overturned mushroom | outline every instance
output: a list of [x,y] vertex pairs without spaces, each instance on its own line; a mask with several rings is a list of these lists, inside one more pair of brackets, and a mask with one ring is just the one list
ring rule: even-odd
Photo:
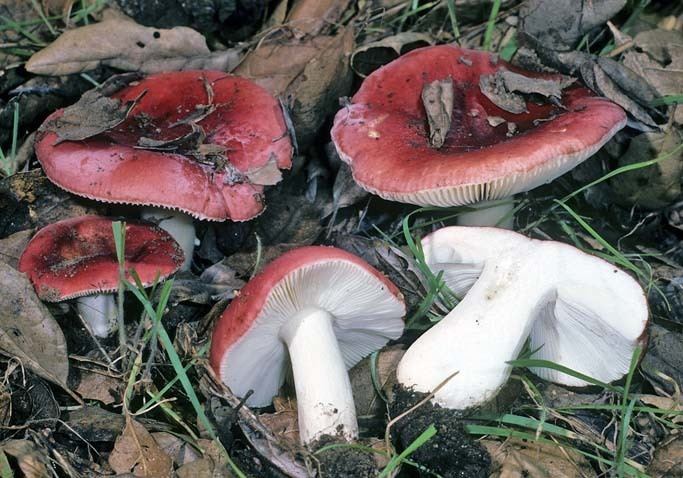
[[[267,91],[248,80],[217,71],[184,71],[152,75],[118,90],[103,102],[116,118],[107,129],[93,129],[94,135],[75,140],[72,133],[63,137],[65,109],[51,115],[42,126],[36,139],[36,155],[49,179],[68,192],[100,201],[155,207],[142,215],[160,221],[160,226],[169,230],[183,247],[187,261],[184,268],[188,268],[195,242],[193,219],[246,221],[258,215],[264,209],[263,186],[278,183],[281,178],[280,170],[291,167],[292,147],[280,105]],[[71,114],[77,128],[82,130],[82,123],[88,121],[88,115]],[[90,104],[97,104],[97,97]]]
[[269,405],[284,381],[290,361],[293,372],[297,397],[300,437],[303,444],[310,444],[325,434],[349,440],[357,437],[356,414],[347,369],[403,332],[405,307],[402,296],[395,286],[379,272],[357,257],[336,248],[311,246],[297,249],[286,253],[271,263],[244,287],[222,315],[213,333],[210,357],[211,364],[223,381],[237,396],[245,396],[253,390],[246,403],[253,406]]
[[[403,386],[428,393],[454,372],[459,372],[435,394],[434,402],[451,409],[464,409],[483,404],[494,396],[509,376],[511,367],[507,362],[516,358],[528,337],[535,357],[555,362],[603,382],[612,382],[627,374],[634,349],[645,344],[648,309],[644,292],[635,280],[612,264],[563,243],[534,240],[513,232],[499,229],[454,226],[441,229],[424,238],[422,242],[426,261],[434,272],[442,271],[445,282],[458,294],[467,293],[455,309],[416,341],[405,354],[397,369],[398,380]],[[534,372],[545,379],[572,386],[588,385],[582,380],[551,369],[539,369]]]
[[[97,337],[107,337],[112,330],[116,321],[116,308],[112,292],[117,290],[119,282],[119,268],[111,219],[97,216],[84,216],[65,220],[49,225],[38,231],[28,244],[19,261],[18,270],[27,274],[33,284],[40,299],[49,302],[57,302],[76,298],[77,310]],[[128,221],[125,230],[126,236],[124,253],[126,272],[135,271],[144,286],[148,286],[171,275],[179,269],[184,260],[183,251],[167,232],[152,224],[139,221]]]
[[[363,188],[386,199],[424,206],[461,206],[505,199],[548,182],[570,170],[593,154],[627,122],[622,108],[605,99],[596,97],[585,87],[550,88],[548,83],[561,83],[560,76],[523,71],[488,53],[463,49],[450,45],[441,45],[412,51],[369,75],[349,104],[337,113],[331,135],[341,158],[351,166],[354,178]],[[496,79],[499,75],[518,86],[521,80],[543,82],[530,90],[550,95],[550,101],[526,101],[520,94],[514,97],[524,110],[506,108],[502,101],[494,103],[479,84],[482,78]],[[504,218],[510,219],[514,201],[509,200],[492,208],[490,204],[478,211],[460,216],[461,223],[472,225],[494,225]],[[528,92],[525,86],[513,87]]]

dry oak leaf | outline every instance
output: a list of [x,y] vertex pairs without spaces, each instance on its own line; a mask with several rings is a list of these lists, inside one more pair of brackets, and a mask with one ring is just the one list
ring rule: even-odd
[[492,472],[489,478],[588,478],[597,476],[585,458],[569,448],[561,449],[559,445],[525,441],[518,439],[510,439],[502,443],[491,440],[485,440],[481,442],[490,454],[492,459]]
[[226,454],[216,442],[200,439],[198,444],[204,451],[203,457],[197,459],[185,464],[177,469],[176,476],[180,478],[210,477],[213,478],[232,478],[235,476],[232,472]]
[[653,478],[679,478],[683,477],[683,436],[672,436],[657,448],[652,461],[647,469],[647,474]]
[[15,459],[18,466],[25,478],[46,478],[52,476],[49,465],[50,460],[45,450],[41,449],[34,443],[30,441],[21,439],[12,439],[4,442],[0,447],[0,453],[11,456]]
[[68,390],[66,383],[68,372],[68,358],[65,338],[58,324],[37,296],[27,277],[0,260],[0,332],[0,353],[17,358],[23,365],[38,375]]
[[305,144],[311,140],[327,116],[338,110],[338,98],[347,94],[351,85],[352,75],[349,66],[349,58],[354,46],[354,37],[352,28],[341,29],[335,36],[308,36],[303,39],[291,38],[279,39],[264,43],[248,54],[233,73],[250,79],[266,89],[274,96],[282,96],[292,110],[292,119],[296,127],[297,138],[300,144]]
[[120,399],[122,390],[124,386],[123,382],[118,378],[94,371],[88,370],[81,370],[79,382],[75,390],[83,399],[90,400],[96,400],[108,405],[115,403]]
[[428,46],[434,44],[433,38],[427,34],[416,32],[403,32],[396,35],[386,37],[380,40],[367,43],[356,48],[351,57],[351,67],[360,77],[365,77],[373,71],[406,53],[416,48]]
[[344,14],[351,4],[350,0],[298,0],[293,5],[286,18],[286,23],[299,32],[316,35],[320,33],[326,27],[337,25]]
[[213,53],[208,49],[205,39],[199,32],[187,27],[176,27],[169,29],[162,29],[142,26],[123,16],[108,17],[101,22],[66,31],[51,44],[33,55],[26,64],[26,70],[32,73],[46,75],[67,75],[92,70],[101,65],[128,71],[139,71],[145,73],[152,73],[171,70],[208,68],[223,70],[230,70],[238,63],[240,55],[236,49]]
[[127,415],[125,427],[122,434],[117,439],[108,461],[113,470],[118,474],[132,473],[135,477],[156,478],[171,477],[173,464],[172,460],[157,443],[144,426]]

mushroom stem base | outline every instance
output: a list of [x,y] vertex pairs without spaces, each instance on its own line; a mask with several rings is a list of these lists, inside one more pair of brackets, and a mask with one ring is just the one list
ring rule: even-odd
[[346,440],[354,440],[358,434],[355,407],[350,382],[344,361],[333,328],[333,317],[325,310],[314,308],[306,308],[291,317],[280,329],[280,338],[287,344],[292,365],[297,398],[299,429],[301,442],[307,446],[324,435],[338,436]]
[[151,207],[145,207],[140,214],[142,219],[157,223],[160,227],[168,232],[182,248],[185,258],[184,262],[180,269],[182,271],[188,271],[190,268],[196,239],[194,223],[192,217],[184,213],[166,209]]
[[110,333],[116,329],[117,311],[116,303],[112,294],[96,294],[77,298],[76,301],[78,313],[88,325],[94,336],[102,338],[108,337]]
[[457,219],[457,224],[461,226],[486,226],[512,230],[514,223],[514,216],[513,211],[515,206],[513,198],[508,198],[500,201],[489,201],[483,202],[473,205],[468,205],[469,208],[473,208],[474,210],[460,214]]

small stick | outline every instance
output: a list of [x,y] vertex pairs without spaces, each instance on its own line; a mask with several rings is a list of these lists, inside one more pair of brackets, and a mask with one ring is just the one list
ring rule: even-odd
[[411,407],[410,408],[388,422],[385,431],[385,443],[387,451],[391,450],[390,431],[392,426],[401,419],[413,412],[433,398],[437,392],[451,380],[455,376],[460,372],[456,371],[447,377],[425,397],[416,404]]

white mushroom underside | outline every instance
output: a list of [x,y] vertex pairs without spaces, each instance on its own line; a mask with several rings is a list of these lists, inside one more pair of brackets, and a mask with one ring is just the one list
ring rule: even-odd
[[[423,392],[431,391],[453,372],[460,371],[436,396],[437,403],[453,408],[467,408],[493,397],[508,377],[510,368],[504,364],[518,355],[527,337],[531,339],[530,348],[536,351],[533,357],[552,361],[604,382],[610,382],[623,376],[628,370],[633,350],[638,343],[647,322],[647,307],[642,289],[631,277],[608,263],[560,243],[529,240],[518,234],[494,229],[453,227],[438,231],[423,241],[426,260],[434,272],[444,270],[444,281],[460,296],[466,293],[464,300],[438,324],[428,331],[411,347],[399,366],[399,382]],[[573,386],[587,385],[584,381],[551,369],[544,368],[533,370],[542,378]],[[497,231],[495,240],[486,240],[491,231]]]
[[[255,391],[246,402],[251,406],[265,406],[271,403],[283,383],[289,366],[286,347],[279,336],[281,328],[289,318],[306,308],[315,308],[327,311],[333,318],[333,326],[345,365],[349,368],[373,351],[382,347],[388,340],[398,338],[403,330],[404,306],[398,298],[386,290],[386,285],[364,269],[352,263],[340,260],[315,264],[297,270],[284,277],[271,291],[260,314],[255,320],[251,329],[237,341],[224,356],[221,365],[221,379],[239,396],[244,396],[250,390]],[[325,357],[310,356],[310,360],[325,360]]]

